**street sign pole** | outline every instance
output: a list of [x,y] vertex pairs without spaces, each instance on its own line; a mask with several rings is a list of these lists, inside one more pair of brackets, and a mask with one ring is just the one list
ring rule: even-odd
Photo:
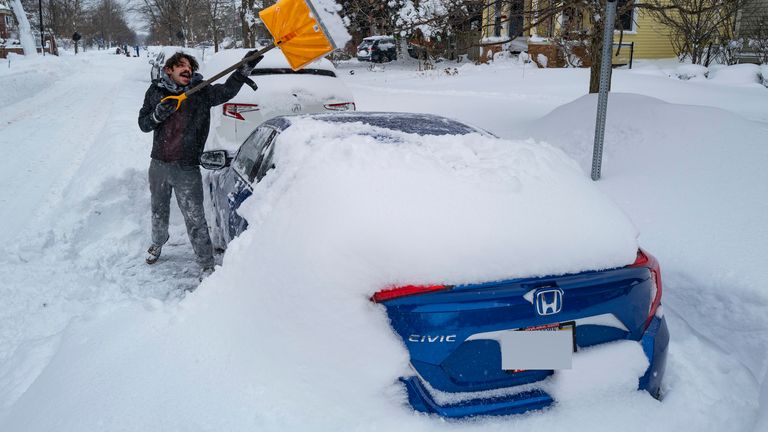
[[613,36],[617,6],[617,0],[607,0],[602,54],[599,85],[599,92],[592,165],[591,178],[595,181],[599,180],[601,176],[601,168],[605,128],[608,98],[611,77],[611,73]]
[[39,0],[39,17],[40,25],[41,47],[41,51],[43,56],[45,56],[45,40],[44,36],[43,17],[42,4],[42,0]]

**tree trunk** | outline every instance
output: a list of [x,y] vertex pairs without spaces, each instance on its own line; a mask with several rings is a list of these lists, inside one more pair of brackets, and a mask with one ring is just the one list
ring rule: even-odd
[[11,5],[17,21],[19,29],[19,37],[25,56],[37,56],[36,43],[32,34],[31,27],[22,5],[21,0],[12,0]]
[[243,48],[253,48],[255,40],[251,25],[251,21],[254,8],[254,0],[241,0],[241,9],[240,13],[241,19],[243,38]]

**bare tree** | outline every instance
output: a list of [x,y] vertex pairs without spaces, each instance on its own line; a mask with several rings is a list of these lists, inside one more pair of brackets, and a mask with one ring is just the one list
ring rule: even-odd
[[208,24],[211,34],[215,52],[218,52],[220,32],[221,32],[223,13],[227,6],[227,2],[224,0],[205,0],[204,3],[206,7],[206,13]]
[[255,0],[241,0],[240,16],[241,20],[242,29],[243,47],[248,48],[253,48],[255,45],[255,29],[257,13],[257,7],[262,6]]
[[378,0],[342,0],[338,2],[342,7],[342,13],[350,22],[349,30],[355,44],[359,43],[361,39],[368,36],[392,34],[394,30],[397,11],[402,7],[403,0],[394,0],[389,2]]
[[55,35],[60,37],[69,38],[76,31],[82,28],[86,20],[86,15],[84,6],[82,0],[49,0],[47,3],[47,8],[44,4],[44,20],[48,29]]
[[88,37],[91,41],[97,41],[106,48],[118,45],[132,45],[136,39],[136,33],[129,27],[125,18],[125,12],[122,5],[115,0],[99,0],[92,8],[88,14],[89,20],[85,30]]

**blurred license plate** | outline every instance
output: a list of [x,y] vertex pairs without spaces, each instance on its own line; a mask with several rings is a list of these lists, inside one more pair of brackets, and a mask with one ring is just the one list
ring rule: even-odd
[[569,322],[528,328],[503,333],[500,340],[502,369],[509,371],[536,370],[548,370],[571,369],[572,361],[572,354],[575,349],[574,333],[575,323]]

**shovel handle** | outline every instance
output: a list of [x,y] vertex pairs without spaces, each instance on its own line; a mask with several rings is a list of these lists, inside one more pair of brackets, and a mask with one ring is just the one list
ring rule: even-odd
[[208,79],[200,83],[191,89],[177,96],[168,96],[162,99],[161,102],[170,99],[176,100],[177,102],[176,111],[180,108],[182,102],[193,94],[206,87],[220,78],[238,68],[246,63],[256,59],[277,46],[273,42],[268,45],[257,52],[243,59],[220,72]]
[[185,93],[181,93],[183,94],[172,96],[168,96],[161,99],[161,102],[165,102],[167,100],[176,100],[176,107],[174,111],[177,111],[180,107],[182,102],[187,99],[187,94]]

